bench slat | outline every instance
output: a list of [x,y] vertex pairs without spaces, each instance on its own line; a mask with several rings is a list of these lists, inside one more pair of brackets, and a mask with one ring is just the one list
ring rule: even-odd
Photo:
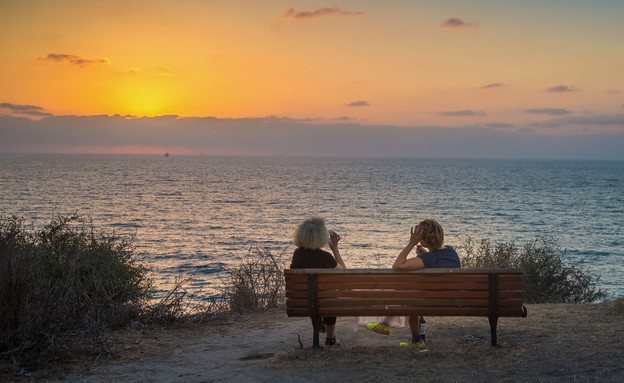
[[488,283],[432,283],[428,282],[424,283],[418,282],[397,282],[392,281],[376,282],[356,282],[352,283],[348,282],[324,283],[319,282],[318,287],[319,291],[326,290],[338,290],[361,289],[377,289],[382,290],[386,289],[395,290],[488,290]]
[[405,299],[399,298],[370,298],[360,299],[354,298],[350,299],[322,299],[318,303],[324,307],[354,307],[371,305],[372,306],[385,306],[401,306],[405,307],[416,306],[432,306],[436,307],[443,306],[460,307],[464,306],[477,307],[489,307],[489,299],[427,299],[409,298]]
[[333,282],[337,283],[376,282],[386,282],[390,279],[395,282],[411,282],[416,281],[426,283],[444,283],[448,282],[471,283],[488,283],[488,275],[461,275],[453,274],[443,275],[421,274],[406,274],[397,272],[396,274],[391,276],[387,275],[356,274],[324,275],[319,275],[318,278],[319,283],[329,283]]
[[[319,315],[332,316],[354,317],[377,316],[406,316],[413,315],[436,316],[488,316],[489,312],[487,308],[446,308],[438,307],[436,308],[419,308],[407,309],[403,308],[397,309],[373,308],[364,308],[320,309]],[[499,317],[522,317],[523,315],[521,308],[507,308],[499,310]],[[290,317],[309,317],[309,313],[307,309],[303,308],[287,308],[287,315]]]
[[319,291],[318,295],[320,299],[325,298],[347,297],[360,298],[443,298],[488,298],[489,294],[487,290],[477,291],[443,291],[413,290],[359,290],[343,291],[328,290],[324,291]]
[[[375,306],[386,307],[396,309],[394,306],[407,307],[438,307],[442,306],[453,307],[489,307],[489,301],[487,298],[483,299],[420,299],[380,298],[348,299],[342,298],[340,299],[325,299],[319,300],[319,306],[324,307],[349,307],[351,308],[360,307],[364,309],[368,306]],[[522,307],[522,298],[517,299],[503,299],[498,302],[498,308]],[[309,304],[307,297],[297,299],[293,298],[289,300],[287,308],[308,308]]]
[[336,269],[318,268],[314,269],[311,268],[307,269],[285,269],[284,274],[289,276],[296,275],[302,275],[313,274],[317,275],[328,274],[354,275],[361,274],[371,274],[375,275],[386,274],[394,275],[399,274],[411,274],[415,275],[432,274],[476,275],[498,274],[499,275],[522,275],[522,270],[518,269],[494,268],[447,268],[425,269],[414,271],[395,271],[391,269]]
[[[450,297],[473,298],[483,298],[489,296],[489,291],[485,290],[440,290],[436,291],[426,290],[377,290],[365,289],[357,290],[322,290],[318,293],[319,298],[346,297],[369,297],[373,298],[388,297],[412,297],[429,298],[438,297],[443,298]],[[308,294],[307,289],[291,289],[287,288],[285,292],[287,298],[307,298]],[[510,290],[503,290],[499,291],[499,298],[522,298],[523,294],[522,289]]]
[[416,315],[439,316],[488,316],[488,308],[450,308],[446,307],[412,308],[399,307],[393,308],[372,308],[324,308],[319,310],[320,315],[335,316],[405,316]]

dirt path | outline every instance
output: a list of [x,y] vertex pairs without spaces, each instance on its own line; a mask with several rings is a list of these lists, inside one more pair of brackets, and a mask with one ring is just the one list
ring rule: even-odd
[[311,326],[308,318],[287,318],[284,312],[248,315],[214,323],[189,324],[176,328],[146,328],[116,333],[110,337],[116,357],[112,359],[76,363],[60,382],[262,382],[286,381],[290,383],[315,381],[338,382],[392,382],[413,381],[420,376],[431,382],[624,382],[624,301],[605,304],[583,305],[528,305],[528,318],[501,318],[498,325],[499,347],[490,347],[488,318],[456,318],[430,317],[428,323],[428,352],[398,348],[398,342],[409,337],[408,328],[395,329],[388,337],[372,333],[351,318],[338,318],[337,333],[342,346],[317,352],[311,352]]

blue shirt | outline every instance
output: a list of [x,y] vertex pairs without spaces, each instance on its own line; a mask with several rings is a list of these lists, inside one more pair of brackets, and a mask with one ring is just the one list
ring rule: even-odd
[[444,246],[443,248],[427,252],[420,257],[424,264],[426,268],[461,268],[461,262],[457,253],[452,246]]

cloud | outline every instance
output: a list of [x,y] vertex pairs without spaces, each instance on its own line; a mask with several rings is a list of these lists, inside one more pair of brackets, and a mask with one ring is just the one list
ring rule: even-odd
[[370,106],[370,102],[369,104],[368,102],[363,100],[358,100],[360,101],[356,101],[346,104],[346,106],[353,107],[361,107]]
[[281,17],[288,18],[299,20],[306,19],[311,19],[328,16],[360,16],[365,13],[358,11],[346,11],[339,8],[340,7],[326,7],[318,9],[314,11],[298,11],[293,8],[288,9]]
[[136,67],[131,68],[117,71],[116,70],[115,74],[126,75],[136,75],[141,73],[142,72],[140,68]]
[[69,54],[62,54],[50,53],[44,58],[42,58],[43,60],[59,62],[67,62],[71,64],[79,66],[84,67],[96,64],[109,64],[110,60],[104,58],[98,59],[88,59],[82,58],[78,56]]
[[440,26],[444,28],[475,28],[479,26],[478,24],[474,23],[468,23],[463,20],[459,18],[453,17],[451,17],[441,22]]
[[482,111],[468,110],[457,110],[455,111],[447,111],[439,112],[438,115],[445,116],[450,116],[454,117],[461,116],[484,116],[487,114],[486,113]]
[[542,114],[558,116],[568,115],[572,112],[566,109],[552,108],[532,108],[534,109],[529,109],[525,110],[526,113],[533,114]]
[[39,117],[52,116],[52,114],[45,112],[43,107],[32,105],[20,105],[8,103],[0,103],[0,109],[7,109],[13,114],[32,116]]
[[[133,118],[126,116],[55,116],[36,120],[0,115],[0,152],[54,152],[147,153],[182,152],[187,154],[232,155],[336,156],[351,157],[422,157],[445,158],[562,158],[585,159],[624,159],[624,132],[606,133],[590,133],[562,136],[522,133],[510,130],[485,128],[478,126],[459,128],[440,126],[401,127],[390,125],[364,125],[353,123],[321,123],[283,117],[243,118],[187,117],[170,116]],[[587,116],[578,123],[591,122],[611,125],[624,122],[624,114],[617,116]],[[571,123],[562,118],[559,122],[563,125]]]
[[173,75],[173,72],[171,68],[167,66],[163,66],[159,67],[147,68],[142,69],[138,67],[134,67],[126,69],[115,71],[115,73],[119,75],[136,76],[162,77],[169,77]]
[[484,89],[490,89],[494,88],[503,87],[504,85],[503,83],[497,82],[498,83],[493,83],[487,84],[481,87]]
[[624,114],[616,114],[614,115],[601,115],[569,116],[551,119],[552,120],[531,123],[528,127],[549,128],[560,128],[569,129],[572,127],[576,127],[580,128],[584,131],[589,131],[603,128],[620,133],[624,132]]
[[489,128],[498,129],[508,129],[515,128],[516,124],[497,122],[492,122],[490,123],[486,123],[485,126]]
[[166,77],[171,76],[173,72],[171,68],[168,66],[163,66],[155,69],[156,76],[162,77]]
[[572,86],[562,85],[558,85],[556,86],[550,87],[546,89],[547,92],[558,93],[563,93],[574,92],[578,90],[578,89]]
[[586,116],[572,116],[556,120],[557,121],[561,122],[562,125],[570,124],[571,125],[591,125],[614,126],[620,126],[624,128],[624,114],[620,114],[618,115],[608,115]]
[[622,94],[623,92],[619,90],[609,90],[608,89],[607,94],[611,94],[618,95]]

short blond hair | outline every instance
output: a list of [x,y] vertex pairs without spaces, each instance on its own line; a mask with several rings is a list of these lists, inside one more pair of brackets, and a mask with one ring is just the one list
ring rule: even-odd
[[425,242],[426,246],[430,247],[430,250],[437,249],[441,248],[444,243],[444,231],[442,227],[436,220],[432,219],[425,219],[418,224],[422,229],[422,241]]
[[297,228],[293,237],[293,242],[295,246],[308,249],[319,249],[327,245],[329,240],[329,234],[325,224],[325,220],[320,217],[312,217],[302,222]]

